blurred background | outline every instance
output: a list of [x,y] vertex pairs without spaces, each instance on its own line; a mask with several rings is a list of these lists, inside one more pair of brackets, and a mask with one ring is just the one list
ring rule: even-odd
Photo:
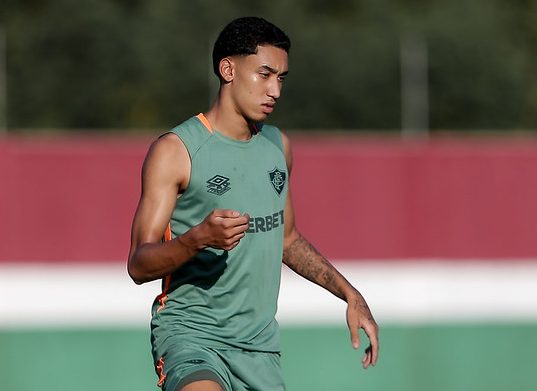
[[247,1],[3,0],[0,12],[0,390],[157,390],[149,343],[149,307],[160,288],[158,282],[137,286],[129,280],[125,268],[130,239],[130,225],[139,196],[141,163],[149,145],[159,134],[209,107],[218,85],[209,59],[215,37],[227,22],[238,16],[261,15],[279,26],[291,36],[290,71],[281,101],[269,121],[288,132],[294,144],[295,165],[292,185],[299,229],[364,293],[381,327],[381,358],[375,369],[361,370],[361,353],[352,350],[345,325],[345,304],[283,269],[278,318],[282,327],[282,359],[288,390],[537,390],[537,241],[535,237],[537,186],[537,2],[525,0],[424,1],[346,0]]

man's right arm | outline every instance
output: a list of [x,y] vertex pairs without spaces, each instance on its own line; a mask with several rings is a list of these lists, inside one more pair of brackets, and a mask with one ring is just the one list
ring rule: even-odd
[[191,259],[197,252],[208,246],[229,250],[237,245],[248,227],[248,216],[242,216],[237,211],[218,209],[213,211],[198,225],[172,240],[162,243],[162,238],[169,221],[179,194],[185,190],[190,178],[191,163],[187,148],[175,135],[169,134],[154,142],[147,155],[142,168],[142,192],[134,218],[131,233],[131,245],[128,262],[128,272],[132,279],[138,284],[162,278],[171,273]]

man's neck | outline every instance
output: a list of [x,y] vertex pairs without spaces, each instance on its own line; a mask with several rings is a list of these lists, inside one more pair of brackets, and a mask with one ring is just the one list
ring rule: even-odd
[[235,139],[243,141],[248,140],[252,137],[253,131],[252,133],[251,125],[241,114],[236,111],[234,107],[229,107],[218,97],[212,106],[205,114],[206,117],[214,129],[226,136]]

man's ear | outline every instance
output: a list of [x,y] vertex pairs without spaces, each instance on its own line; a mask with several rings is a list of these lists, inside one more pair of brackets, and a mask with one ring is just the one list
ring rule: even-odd
[[232,81],[234,76],[234,63],[229,57],[225,57],[220,61],[219,66],[219,71],[223,81],[227,83]]

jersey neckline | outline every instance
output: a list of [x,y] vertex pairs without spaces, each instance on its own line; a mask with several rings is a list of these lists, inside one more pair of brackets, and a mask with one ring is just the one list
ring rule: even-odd
[[211,124],[203,113],[199,113],[196,117],[202,124],[207,130],[210,134],[216,137],[220,140],[227,143],[242,147],[246,147],[252,144],[258,137],[259,133],[253,134],[251,135],[250,139],[246,140],[238,140],[225,135],[217,130],[213,128]]

